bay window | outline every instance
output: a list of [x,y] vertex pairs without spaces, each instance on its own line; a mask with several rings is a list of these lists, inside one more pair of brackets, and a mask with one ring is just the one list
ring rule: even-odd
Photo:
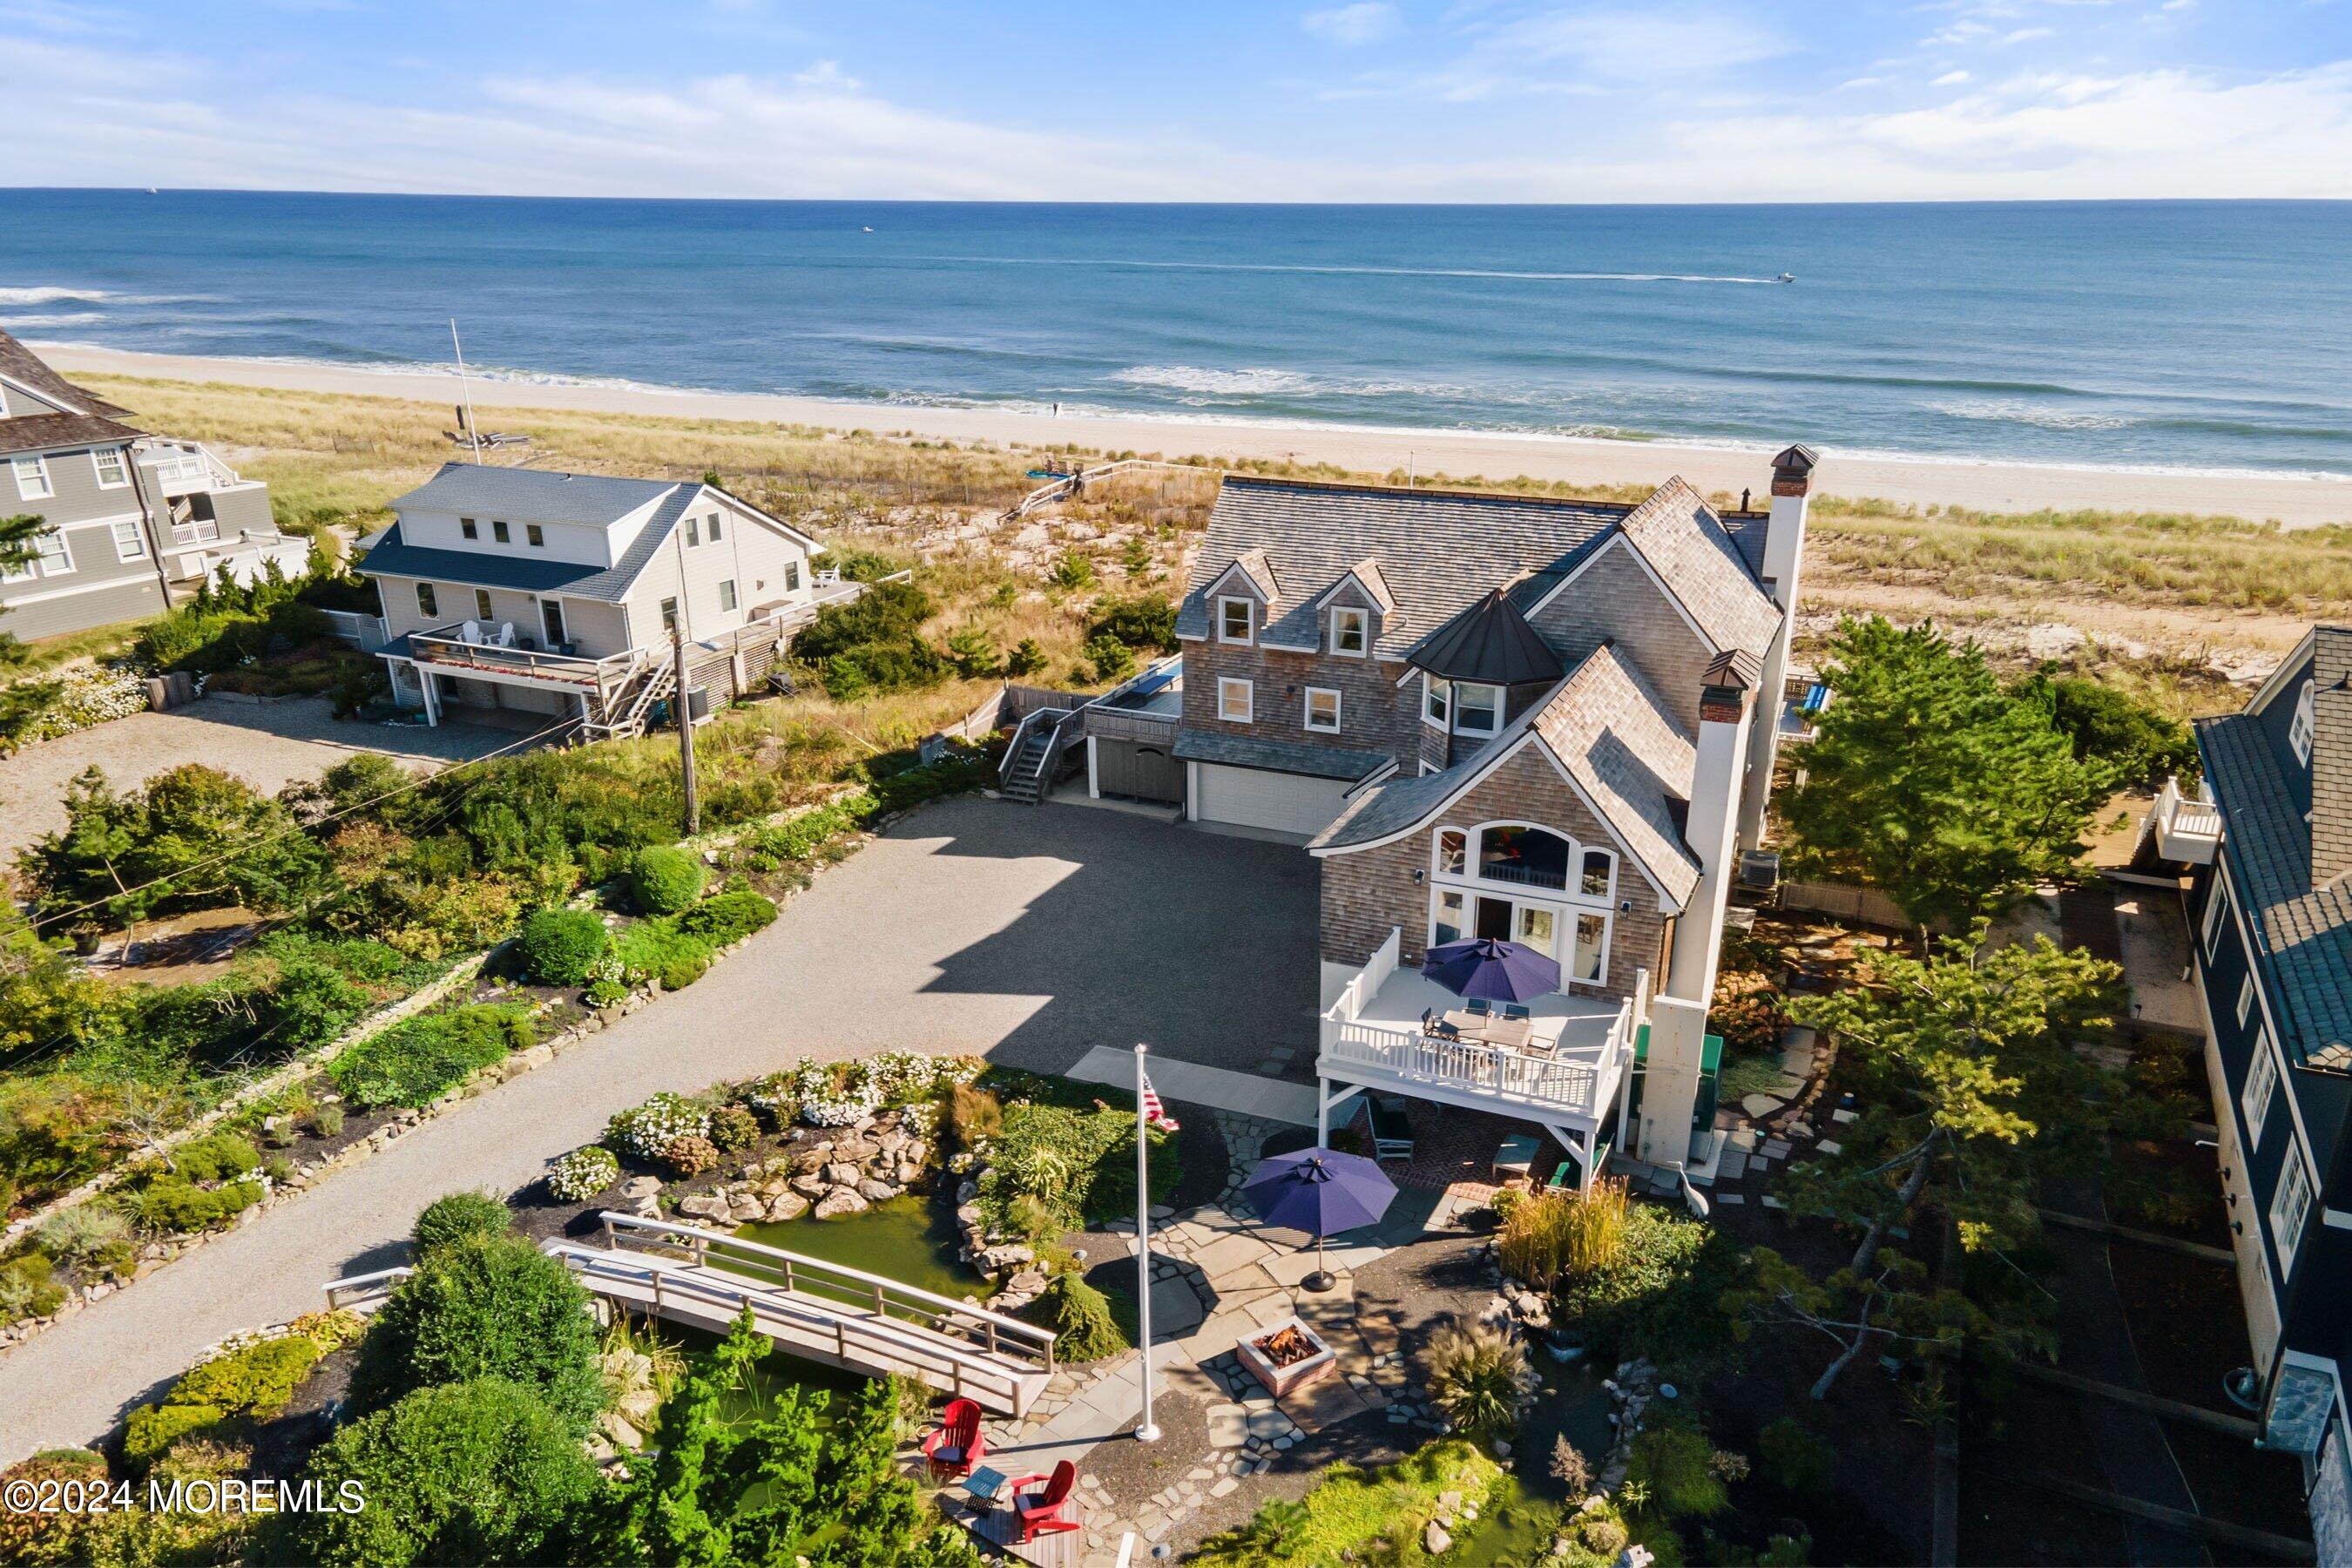
[[1433,726],[1464,735],[1492,736],[1501,728],[1502,688],[1469,682],[1450,682],[1425,676],[1424,719]]

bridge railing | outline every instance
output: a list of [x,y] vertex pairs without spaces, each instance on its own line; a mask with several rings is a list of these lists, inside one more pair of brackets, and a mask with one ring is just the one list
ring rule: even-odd
[[1050,1373],[1056,1370],[1055,1334],[1032,1323],[862,1270],[694,1226],[605,1210],[601,1215],[608,1249],[689,1258],[694,1263],[767,1287],[924,1329],[966,1342],[974,1351]]

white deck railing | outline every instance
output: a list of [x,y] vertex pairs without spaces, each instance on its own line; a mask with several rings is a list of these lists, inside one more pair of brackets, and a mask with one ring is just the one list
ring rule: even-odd
[[2167,779],[2151,812],[2158,853],[2167,860],[2202,865],[2211,861],[2222,836],[2223,821],[2217,805],[2184,795],[2177,776]]

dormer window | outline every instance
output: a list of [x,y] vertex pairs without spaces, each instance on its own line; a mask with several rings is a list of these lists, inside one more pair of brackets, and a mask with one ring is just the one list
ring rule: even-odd
[[2310,764],[2315,728],[2315,683],[2307,680],[2301,686],[2289,730],[2289,743],[2298,763],[2306,766]]
[[459,521],[462,538],[470,541],[478,541],[478,528],[477,521],[473,518],[460,517]]
[[510,528],[507,521],[494,519],[491,525],[494,541],[502,544],[510,542]]
[[1218,600],[1219,641],[1226,643],[1248,645],[1253,642],[1253,602],[1245,596],[1223,596]]
[[1330,610],[1330,648],[1334,654],[1361,658],[1367,653],[1369,639],[1369,611],[1361,607],[1339,606]]

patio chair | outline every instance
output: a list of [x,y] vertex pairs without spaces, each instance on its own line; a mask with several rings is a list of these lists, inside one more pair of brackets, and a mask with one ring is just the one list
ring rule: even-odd
[[[1014,1513],[1015,1544],[1026,1544],[1041,1535],[1078,1531],[1082,1526],[1077,1521],[1062,1517],[1077,1478],[1075,1464],[1066,1459],[1058,1463],[1049,1476],[1041,1473],[1021,1478],[1009,1484]],[[1025,1489],[1042,1481],[1042,1490],[1027,1493]]]
[[1502,1011],[1502,1017],[1507,1021],[1525,1021],[1530,1018],[1530,1010],[1524,1004],[1506,1004]]
[[1437,1032],[1437,1016],[1433,1008],[1425,1008],[1421,1017],[1422,1031],[1424,1036],[1434,1036]]
[[1465,1010],[1474,1016],[1491,1016],[1493,1003],[1487,998],[1466,998],[1465,1002]]
[[982,1409],[976,1403],[964,1397],[950,1400],[942,1413],[940,1426],[923,1434],[920,1447],[928,1462],[929,1477],[935,1484],[960,1479],[971,1473],[977,1461],[986,1454],[986,1442],[982,1428]]
[[1563,1160],[1558,1166],[1546,1185],[1549,1190],[1564,1190],[1575,1185],[1570,1177],[1574,1163]]
[[1411,1159],[1414,1152],[1414,1142],[1405,1102],[1394,1096],[1368,1099],[1368,1111],[1373,1134],[1376,1160]]
[[461,641],[469,644],[481,644],[484,639],[482,623],[474,619],[467,619],[461,623],[459,629]]

